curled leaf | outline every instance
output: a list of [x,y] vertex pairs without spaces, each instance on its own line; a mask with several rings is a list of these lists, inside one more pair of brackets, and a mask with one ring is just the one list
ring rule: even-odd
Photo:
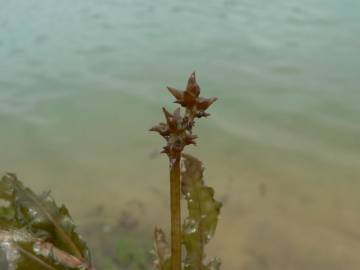
[[154,241],[155,239],[154,247],[155,251],[156,259],[154,262],[154,265],[155,269],[162,270],[170,270],[171,266],[170,264],[170,260],[171,254],[169,245],[166,239],[165,234],[162,229],[158,228],[155,228],[154,233]]
[[56,247],[51,243],[39,240],[34,243],[33,248],[35,254],[39,255],[46,258],[51,258],[56,264],[60,264],[66,267],[78,269],[88,269],[89,267],[88,263],[84,261],[79,259],[72,255]]

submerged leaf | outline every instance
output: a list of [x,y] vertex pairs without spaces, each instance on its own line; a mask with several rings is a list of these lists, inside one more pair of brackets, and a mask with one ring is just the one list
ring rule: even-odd
[[9,265],[9,270],[29,270],[33,269],[40,270],[44,269],[49,270],[76,269],[88,270],[93,269],[89,262],[89,252],[87,247],[75,230],[75,226],[69,213],[65,206],[58,207],[48,192],[41,195],[37,195],[21,183],[14,174],[7,174],[0,180],[0,202],[4,202],[8,204],[0,209],[0,246],[5,252]]
[[32,241],[32,236],[24,230],[19,229],[17,230],[7,229],[9,230],[0,230],[0,246],[1,248],[5,253],[6,258],[8,262],[9,268],[9,270],[17,269],[17,264],[21,257],[21,253],[19,247],[20,243],[28,243]]
[[0,245],[1,249],[5,252],[6,259],[8,263],[8,270],[30,270],[34,269],[39,270],[53,270],[64,269],[61,265],[60,268],[55,268],[45,259],[41,259],[37,257],[33,248],[33,244],[37,241],[34,237],[24,229],[9,229],[7,230],[0,230]]
[[214,235],[216,228],[222,204],[214,199],[214,189],[205,185],[203,179],[203,173],[204,169],[201,161],[187,154],[183,154],[183,169],[181,180],[183,194],[187,202],[189,216],[185,219],[183,227],[183,241],[187,252],[184,264],[185,270],[206,270],[219,269],[219,264],[217,264],[213,261],[207,264],[204,262],[205,256],[204,247]]
[[171,265],[170,261],[171,255],[170,248],[165,236],[165,234],[162,229],[158,228],[155,228],[154,234],[154,238],[155,242],[154,244],[156,259],[154,262],[154,267],[159,270],[169,270],[171,269]]

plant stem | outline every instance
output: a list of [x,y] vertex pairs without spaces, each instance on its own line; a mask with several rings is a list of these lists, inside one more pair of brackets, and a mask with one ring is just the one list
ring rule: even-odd
[[180,156],[169,161],[171,162],[170,167],[170,183],[171,205],[171,270],[181,270],[181,244],[182,240],[181,233],[181,201],[180,178]]

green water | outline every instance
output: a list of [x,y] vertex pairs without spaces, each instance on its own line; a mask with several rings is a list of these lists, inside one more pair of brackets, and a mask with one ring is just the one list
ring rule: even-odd
[[55,197],[68,205],[76,219],[83,223],[89,221],[88,212],[99,205],[106,206],[109,220],[119,214],[122,208],[132,201],[139,201],[148,207],[142,219],[152,225],[168,223],[167,170],[166,158],[156,154],[163,144],[158,136],[147,133],[148,128],[162,119],[161,106],[175,108],[165,89],[167,85],[183,88],[191,71],[195,70],[204,95],[220,97],[211,110],[212,116],[198,124],[196,131],[200,138],[197,149],[188,149],[205,162],[207,181],[216,188],[218,197],[226,202],[217,235],[208,253],[223,256],[224,269],[356,269],[360,264],[360,200],[358,196],[360,185],[360,52],[360,2],[355,0],[289,1],[282,0],[174,1],[113,0],[61,1],[48,0],[0,1],[0,170],[16,172],[30,186],[37,190],[52,189]]

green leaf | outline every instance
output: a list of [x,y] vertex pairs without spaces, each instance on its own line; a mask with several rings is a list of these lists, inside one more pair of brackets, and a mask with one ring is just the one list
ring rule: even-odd
[[57,207],[56,203],[51,197],[49,192],[37,195],[21,183],[14,174],[7,174],[0,180],[0,201],[9,204],[0,208],[0,246],[5,252],[10,270],[30,270],[34,269],[39,270],[87,269],[88,270],[93,269],[89,261],[89,251],[87,247],[75,230],[75,226],[69,213],[65,206]]
[[204,169],[201,161],[187,154],[183,154],[183,168],[181,180],[182,188],[182,192],[187,202],[189,216],[185,220],[183,226],[183,240],[186,250],[186,255],[184,263],[185,270],[206,270],[219,269],[219,264],[213,261],[207,264],[204,262],[205,256],[204,247],[214,235],[216,228],[222,204],[214,199],[214,189],[204,185],[203,174]]
[[158,228],[155,228],[154,233],[154,241],[155,239],[154,247],[155,251],[156,259],[153,264],[154,264],[155,269],[162,270],[170,270],[171,268],[171,254],[169,245],[166,239],[165,234],[162,229]]

